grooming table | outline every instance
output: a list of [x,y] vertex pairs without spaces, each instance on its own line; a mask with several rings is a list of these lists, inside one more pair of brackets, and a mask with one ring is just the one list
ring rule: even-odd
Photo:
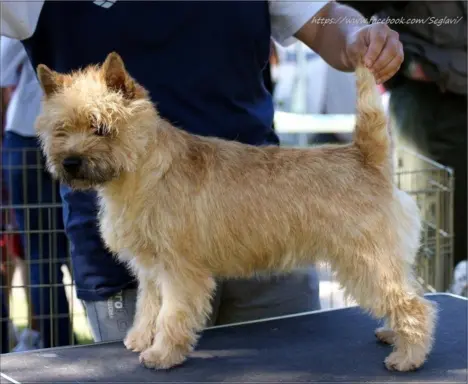
[[373,331],[379,324],[357,307],[318,311],[303,314],[227,326],[213,327],[205,331],[195,352],[183,365],[168,371],[156,371],[147,369],[139,365],[138,354],[126,350],[121,342],[101,343],[85,346],[58,348],[30,352],[1,355],[1,383],[116,383],[183,382],[199,383],[214,382],[259,383],[299,382],[396,383],[467,383],[467,319],[468,301],[464,298],[448,294],[432,294],[427,297],[439,304],[439,319],[434,349],[425,365],[417,371],[408,373],[390,372],[384,367],[383,360],[391,351],[391,347],[377,343]]

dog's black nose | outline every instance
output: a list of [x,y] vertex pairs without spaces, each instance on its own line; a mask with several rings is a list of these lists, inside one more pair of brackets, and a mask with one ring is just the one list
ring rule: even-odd
[[82,164],[82,160],[80,157],[76,156],[71,156],[64,159],[62,164],[66,172],[73,175],[77,173],[79,170]]

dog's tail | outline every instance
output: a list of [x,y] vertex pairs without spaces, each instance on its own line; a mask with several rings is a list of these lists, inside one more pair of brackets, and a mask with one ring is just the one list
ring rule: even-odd
[[356,123],[354,137],[354,142],[361,152],[367,165],[379,167],[389,165],[392,169],[393,144],[391,134],[387,122],[387,118],[383,107],[382,100],[377,88],[376,82],[373,75],[367,68],[362,65],[358,65],[356,69],[357,93],[357,100]]

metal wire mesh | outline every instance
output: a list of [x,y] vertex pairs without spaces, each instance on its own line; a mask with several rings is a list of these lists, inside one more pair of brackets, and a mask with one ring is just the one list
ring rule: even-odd
[[440,292],[449,290],[453,272],[453,193],[454,177],[452,169],[444,166],[407,148],[402,147],[397,150],[397,166],[395,180],[399,188],[406,191],[416,199],[423,219],[422,244],[417,256],[416,268],[420,279],[427,291]]
[[[3,349],[11,350],[23,337],[29,337],[24,330],[39,331],[40,337],[36,342],[39,347],[48,347],[68,345],[91,340],[81,303],[77,301],[70,273],[70,253],[63,227],[62,210],[58,184],[52,180],[45,168],[42,154],[38,148],[3,148],[2,157],[1,236],[0,256],[2,271],[0,278],[2,313],[2,336]],[[31,339],[23,342],[34,343]]]
[[[2,325],[8,324],[9,319],[19,329],[30,327],[41,329],[44,347],[92,342],[90,333],[82,304],[77,300],[70,272],[70,254],[63,228],[59,186],[50,177],[45,169],[43,157],[37,148],[4,150],[2,154],[2,162],[1,230],[0,257],[2,269],[0,276],[1,300],[6,309],[2,313]],[[452,222],[453,176],[451,170],[406,149],[400,148],[397,153],[397,167],[395,179],[399,187],[414,196],[420,207],[424,221],[422,244],[417,260],[417,273],[428,291],[444,291],[448,289],[452,274]],[[328,265],[319,265],[321,299],[323,308],[344,307],[355,303],[345,298]],[[8,339],[9,347],[13,347],[16,342],[10,323],[10,330],[2,326],[2,340]],[[68,324],[69,331],[63,341],[63,333]],[[62,308],[64,297],[66,301],[66,308]],[[11,337],[5,336],[8,331]]]

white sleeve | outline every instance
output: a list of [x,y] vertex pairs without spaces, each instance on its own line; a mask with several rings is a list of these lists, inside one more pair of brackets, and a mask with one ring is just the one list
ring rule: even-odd
[[304,1],[280,0],[269,0],[269,6],[271,25],[271,33],[274,40],[283,46],[287,46],[297,41],[294,35],[297,31],[319,11],[323,7],[330,1],[320,1],[308,0]]
[[26,39],[32,36],[36,28],[41,11],[44,4],[44,0],[24,1],[18,0],[0,1],[0,35],[9,37],[21,40]]
[[4,88],[7,87],[16,85],[18,80],[18,72],[19,66],[29,59],[22,44],[19,40],[11,39],[4,36],[0,36],[0,87]]

